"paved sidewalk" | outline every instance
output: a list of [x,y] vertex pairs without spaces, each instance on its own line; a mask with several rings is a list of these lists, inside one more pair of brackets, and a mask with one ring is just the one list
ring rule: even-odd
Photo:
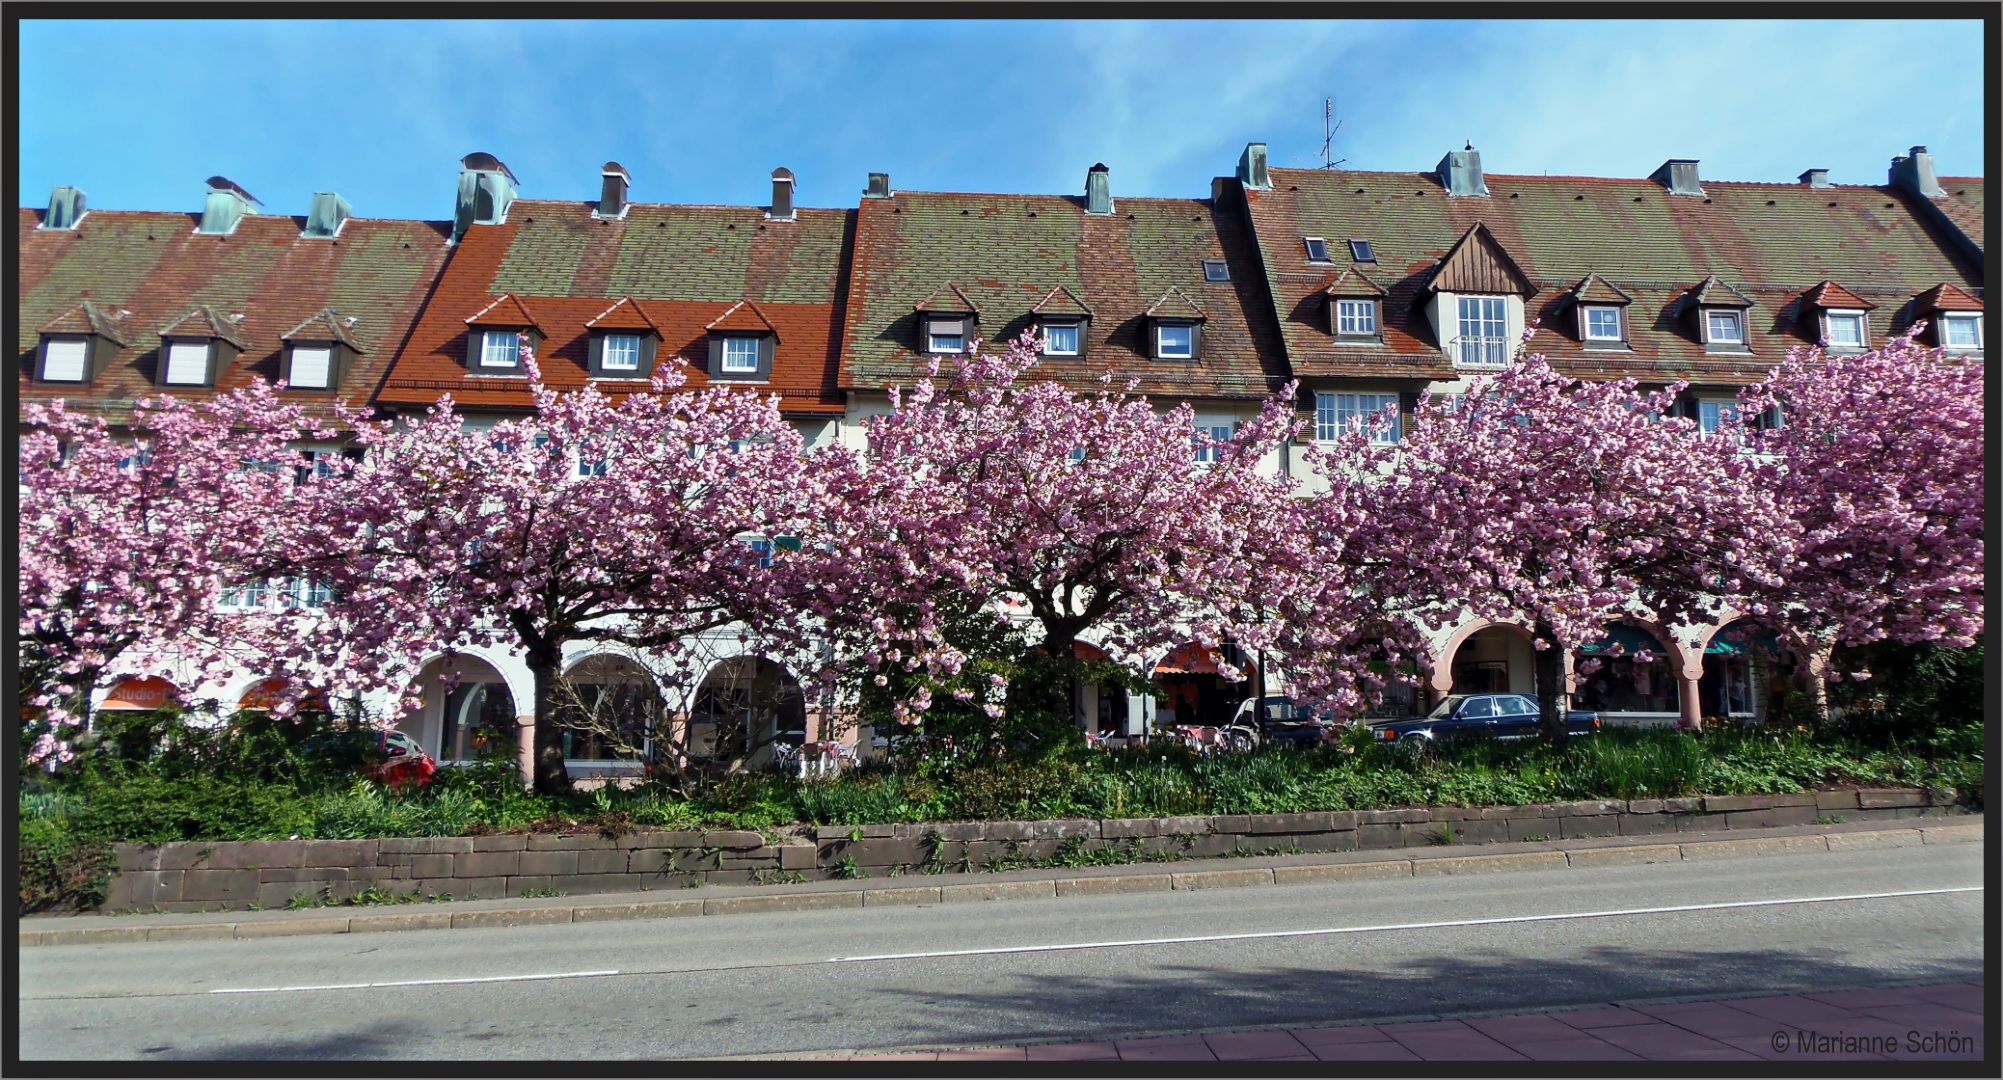
[[904,1061],[1396,1061],[1515,1060],[1660,1061],[1851,1060],[1974,1061],[1982,1059],[1984,1042],[1983,991],[1977,983],[1840,991],[1413,1022],[1284,1029],[1091,1042],[918,1052],[866,1053],[820,1059],[865,1062]]

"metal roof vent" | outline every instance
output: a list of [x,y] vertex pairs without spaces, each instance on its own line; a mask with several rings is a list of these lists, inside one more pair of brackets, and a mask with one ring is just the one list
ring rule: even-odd
[[1474,149],[1470,140],[1462,151],[1451,151],[1441,159],[1436,169],[1440,182],[1450,196],[1489,196],[1489,191],[1483,175],[1479,152]]
[[789,169],[782,167],[774,170],[771,175],[773,190],[771,207],[767,215],[768,220],[783,221],[791,221],[796,219],[793,196],[797,179]]
[[302,235],[306,237],[329,238],[336,237],[352,212],[349,204],[335,192],[315,192]]
[[602,218],[623,219],[629,205],[627,198],[631,183],[631,177],[627,170],[615,161],[608,161],[601,168],[602,182],[601,197],[593,215]]
[[1245,188],[1255,190],[1270,190],[1272,185],[1269,173],[1268,148],[1264,142],[1252,142],[1247,144],[1237,168],[1237,178]]
[[1909,154],[1894,157],[1888,172],[1889,183],[1930,199],[1944,197],[1946,193],[1939,183],[1932,158],[1926,147],[1917,145],[1910,148]]
[[1097,215],[1110,215],[1113,211],[1109,180],[1109,168],[1103,163],[1095,163],[1088,171],[1086,186],[1086,213]]
[[1694,159],[1669,159],[1648,178],[1662,184],[1670,194],[1702,197],[1704,193],[1699,180],[1698,168],[1699,162]]
[[491,154],[476,152],[462,158],[462,170],[459,180],[452,241],[456,243],[473,224],[504,224],[509,206],[517,196],[516,179],[507,167]]
[[868,173],[868,184],[863,194],[864,198],[889,198],[893,194],[888,173]]
[[52,189],[48,211],[38,228],[52,230],[73,230],[86,212],[85,193],[71,186],[58,186]]
[[1832,186],[1828,179],[1828,170],[1824,168],[1814,168],[1807,170],[1800,174],[1799,181],[1811,188],[1828,188]]
[[210,177],[207,182],[209,188],[201,221],[196,231],[205,234],[226,235],[233,232],[243,216],[257,213],[251,206],[263,204],[239,185],[219,175]]

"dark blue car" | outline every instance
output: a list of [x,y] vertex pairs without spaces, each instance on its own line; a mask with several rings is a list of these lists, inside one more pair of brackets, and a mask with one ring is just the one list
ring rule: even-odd
[[[1372,722],[1369,726],[1376,741],[1421,747],[1441,741],[1486,738],[1508,739],[1535,738],[1542,733],[1537,699],[1526,695],[1501,693],[1449,695],[1424,718]],[[1568,711],[1568,733],[1574,737],[1594,734],[1600,725],[1597,713]]]

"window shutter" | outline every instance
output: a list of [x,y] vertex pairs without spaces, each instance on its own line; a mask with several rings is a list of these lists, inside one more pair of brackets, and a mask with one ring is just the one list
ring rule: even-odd
[[328,388],[331,368],[332,348],[325,346],[294,346],[292,350],[289,385],[299,388]]
[[594,375],[604,374],[603,360],[604,356],[606,335],[598,333],[591,333],[588,338],[588,347],[587,370]]
[[1204,330],[1204,323],[1195,323],[1190,325],[1191,351],[1190,360],[1199,360],[1203,358]]
[[204,385],[208,380],[209,342],[173,342],[168,345],[165,382],[171,385]]
[[45,347],[43,378],[48,381],[79,382],[85,381],[87,371],[88,345],[86,341],[71,339],[49,340]]
[[656,358],[657,339],[651,334],[642,334],[640,338],[640,366],[638,374],[642,377],[651,377]]
[[774,335],[764,334],[758,340],[758,368],[757,377],[769,380],[773,371],[776,351],[776,339]]

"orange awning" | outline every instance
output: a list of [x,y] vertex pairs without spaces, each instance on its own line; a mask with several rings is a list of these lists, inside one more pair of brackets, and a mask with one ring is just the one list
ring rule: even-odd
[[138,678],[128,678],[117,684],[99,706],[100,710],[152,711],[165,707],[178,698],[179,689],[164,678],[151,676]]
[[1191,643],[1176,647],[1154,670],[1156,674],[1219,674],[1219,657],[1216,651]]
[[[280,694],[288,688],[288,681],[278,678],[270,678],[255,684],[245,691],[237,704],[240,710],[268,710],[277,703]],[[324,695],[317,691],[309,691],[299,702],[300,708],[327,709],[327,704]]]

